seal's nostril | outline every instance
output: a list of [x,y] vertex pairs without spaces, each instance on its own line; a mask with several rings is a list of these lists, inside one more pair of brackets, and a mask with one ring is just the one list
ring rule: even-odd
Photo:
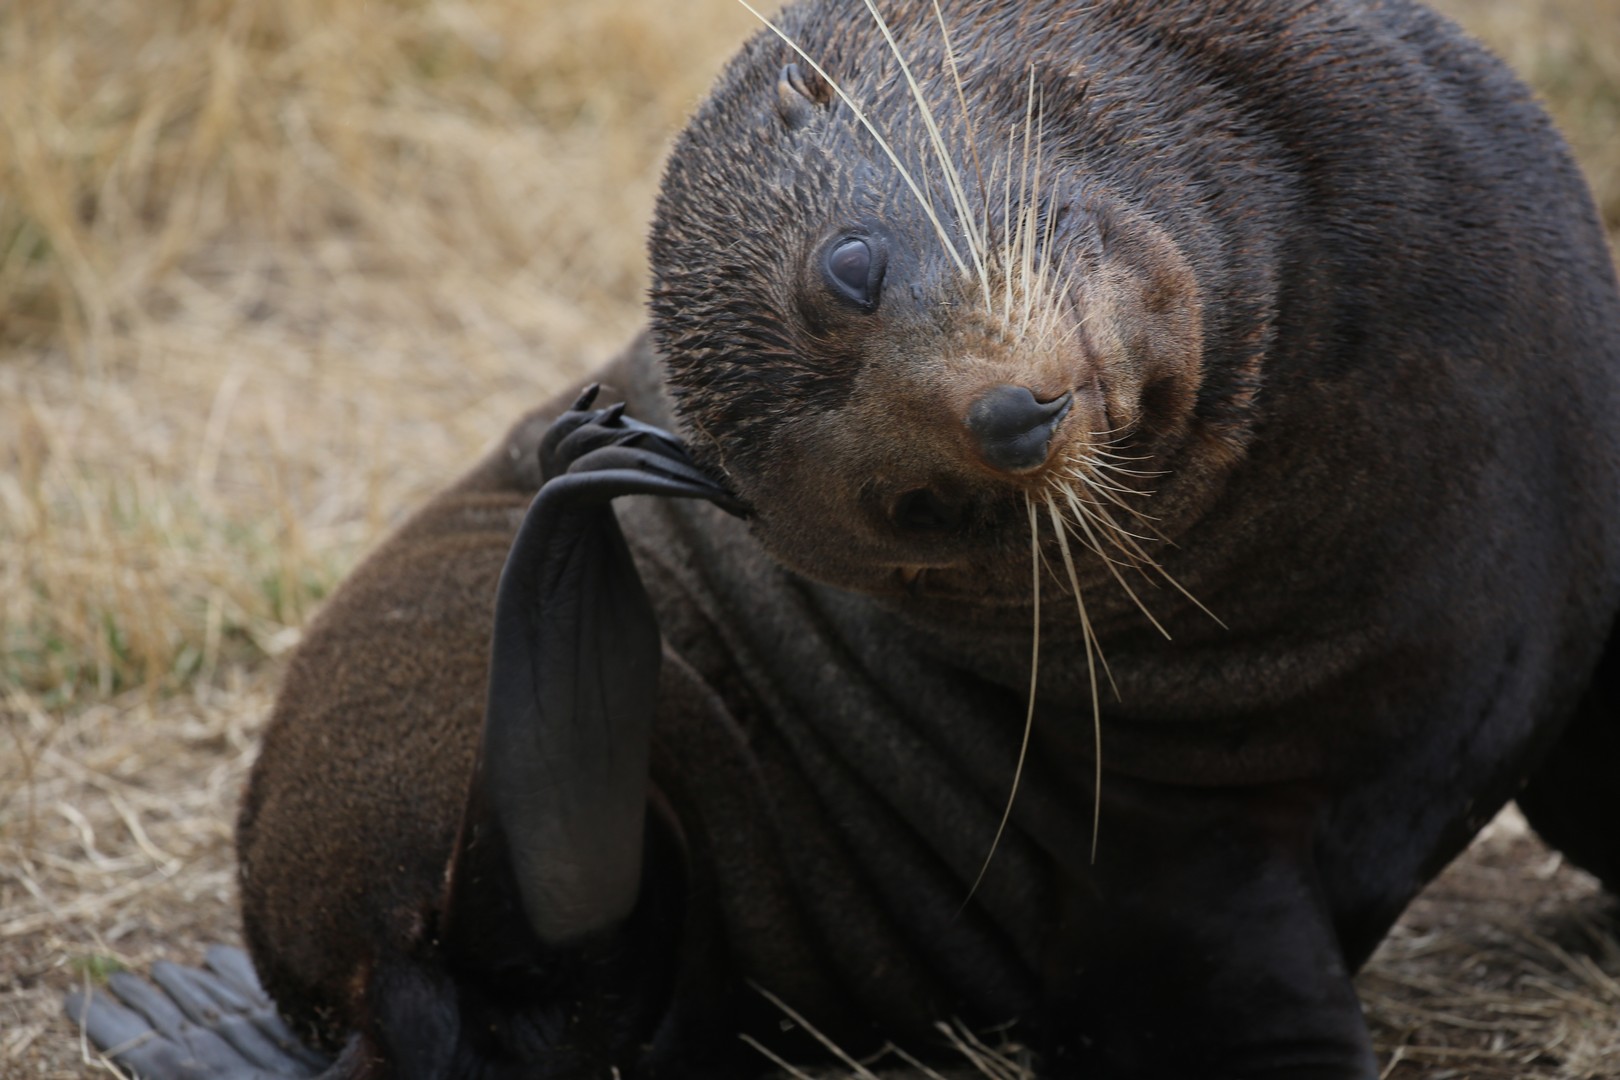
[[902,494],[894,505],[892,516],[895,524],[904,530],[918,532],[937,532],[957,527],[962,522],[962,514],[959,508],[948,502],[932,490],[925,488],[920,488]]
[[987,390],[969,408],[965,423],[977,441],[979,451],[984,460],[994,468],[1012,472],[1027,471],[1045,463],[1053,431],[1072,405],[1073,397],[1070,392],[1048,402],[1040,402],[1027,387],[1004,383]]

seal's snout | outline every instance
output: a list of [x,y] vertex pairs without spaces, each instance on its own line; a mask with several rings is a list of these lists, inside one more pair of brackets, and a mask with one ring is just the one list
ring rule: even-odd
[[986,463],[999,470],[1014,473],[1027,472],[1044,464],[1047,459],[1053,433],[1073,404],[1073,393],[1066,393],[1050,401],[1041,402],[1030,389],[1020,385],[1002,384],[991,388],[976,399],[967,411],[966,424],[974,438],[979,454]]

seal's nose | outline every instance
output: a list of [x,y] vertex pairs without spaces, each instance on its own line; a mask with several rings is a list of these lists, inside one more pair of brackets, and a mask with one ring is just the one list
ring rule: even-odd
[[986,391],[968,409],[966,423],[977,442],[980,455],[987,464],[1006,472],[1023,472],[1036,468],[1046,461],[1051,437],[1058,424],[1072,405],[1072,393],[1066,393],[1050,402],[1040,402],[1027,387],[1003,383]]

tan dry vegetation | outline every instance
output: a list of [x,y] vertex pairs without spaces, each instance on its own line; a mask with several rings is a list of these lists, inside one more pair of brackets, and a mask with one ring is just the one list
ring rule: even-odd
[[5,540],[24,554],[6,562],[4,675],[56,706],[91,688],[98,697],[127,688],[178,689],[240,643],[268,653],[389,518],[453,471],[516,410],[627,337],[639,317],[641,231],[664,142],[744,27],[732,4],[713,0],[710,15],[734,29],[719,39],[697,12],[648,20],[634,3],[484,4],[33,2],[4,8],[0,60],[0,340],[8,350],[0,384],[10,474],[0,491]]
[[[324,593],[393,520],[460,469],[522,408],[586,370],[632,332],[640,317],[643,230],[665,143],[752,20],[730,0],[12,0],[0,13],[0,703],[0,1077],[71,1077],[91,1072],[56,1002],[70,984],[163,955],[193,960],[204,943],[235,937],[229,826],[281,655]],[[1620,961],[1605,899],[1507,819],[1414,908],[1361,983],[1394,1078],[1620,1077]],[[1593,179],[1610,232],[1620,229],[1620,0],[1450,0],[1444,5],[1503,51],[1545,93]]]

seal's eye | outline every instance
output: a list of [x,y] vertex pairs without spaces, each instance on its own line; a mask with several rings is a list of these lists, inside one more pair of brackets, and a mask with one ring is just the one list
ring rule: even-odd
[[829,248],[825,257],[826,276],[840,294],[868,310],[875,308],[880,290],[883,266],[882,262],[868,240],[857,237],[848,237],[836,242]]

